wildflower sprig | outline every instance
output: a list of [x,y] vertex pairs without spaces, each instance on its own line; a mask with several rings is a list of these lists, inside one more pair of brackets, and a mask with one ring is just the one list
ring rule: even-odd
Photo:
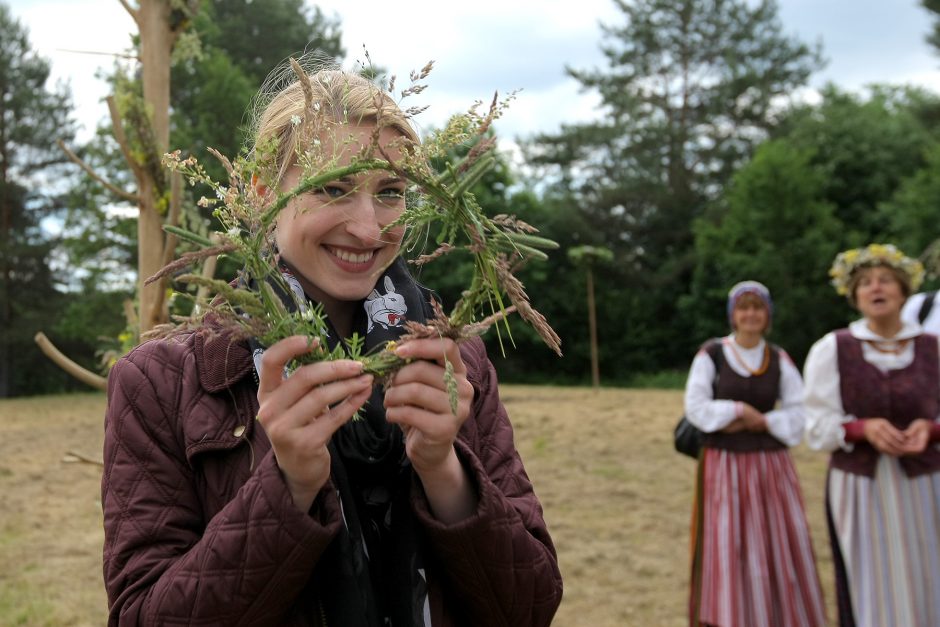
[[[214,327],[222,327],[241,337],[255,337],[264,347],[295,334],[319,339],[318,346],[292,366],[325,359],[350,358],[362,361],[366,371],[384,379],[405,363],[395,353],[395,344],[364,355],[364,339],[355,334],[330,351],[327,336],[330,329],[322,309],[307,302],[303,294],[294,293],[278,266],[274,237],[275,220],[291,200],[334,181],[368,171],[390,171],[410,182],[407,208],[389,228],[407,226],[403,251],[420,251],[419,243],[433,227],[439,234],[434,252],[417,256],[413,263],[422,264],[459,249],[471,253],[475,268],[469,285],[449,315],[435,302],[435,316],[423,323],[408,321],[399,342],[426,337],[447,337],[459,342],[481,334],[514,311],[535,328],[549,347],[560,354],[560,340],[542,315],[532,307],[521,282],[512,274],[525,261],[547,258],[543,250],[557,247],[553,241],[535,235],[536,229],[510,216],[487,216],[470,190],[495,164],[495,138],[487,135],[491,124],[506,107],[494,97],[487,114],[477,113],[479,103],[421,144],[404,141],[393,149],[378,142],[379,131],[388,124],[380,108],[373,138],[348,163],[340,164],[336,155],[326,153],[324,146],[337,144],[321,140],[331,127],[313,96],[308,77],[296,62],[291,62],[305,97],[304,114],[290,122],[300,130],[300,139],[292,161],[303,169],[299,184],[287,191],[259,186],[275,164],[278,146],[270,142],[256,148],[252,158],[232,161],[213,151],[228,172],[228,182],[215,182],[195,159],[176,152],[165,155],[164,164],[194,184],[206,184],[214,197],[200,199],[200,206],[211,207],[223,228],[211,239],[176,228],[181,239],[198,248],[181,256],[150,280],[174,273],[196,261],[225,254],[237,260],[243,269],[232,283],[188,273],[175,277],[179,282],[207,287],[216,297],[195,316],[175,319],[172,325],[156,329],[152,335],[168,335],[201,325],[203,317],[212,314]],[[454,152],[459,145],[471,145],[466,158],[439,173],[430,167],[431,158]],[[431,64],[411,76],[413,86],[402,91],[402,97],[423,92],[416,84],[429,73]],[[456,384],[451,363],[444,367],[452,404],[456,405]],[[408,116],[423,109],[402,109]]]

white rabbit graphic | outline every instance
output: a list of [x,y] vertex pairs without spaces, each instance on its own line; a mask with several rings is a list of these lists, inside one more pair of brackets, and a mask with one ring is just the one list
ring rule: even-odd
[[364,306],[368,320],[367,332],[371,332],[375,323],[387,330],[390,327],[399,327],[404,323],[407,307],[403,296],[397,293],[390,277],[386,276],[384,279],[385,295],[380,294],[374,288],[365,301]]

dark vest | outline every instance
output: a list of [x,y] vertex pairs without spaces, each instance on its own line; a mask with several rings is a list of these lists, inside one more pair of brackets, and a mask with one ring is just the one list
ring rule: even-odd
[[[765,414],[775,408],[779,396],[780,370],[779,351],[771,345],[770,350],[770,362],[767,369],[762,375],[745,377],[735,372],[725,360],[720,363],[714,398],[746,402]],[[715,432],[705,434],[703,446],[740,452],[783,449],[787,446],[766,432],[749,432],[727,433]]]
[[[935,336],[924,334],[914,338],[914,361],[907,367],[884,372],[863,359],[862,341],[853,337],[847,328],[836,332],[838,363],[842,402],[845,413],[859,418],[880,417],[887,418],[897,429],[904,429],[916,418],[934,419],[938,412],[939,377],[938,346]],[[850,453],[839,448],[831,456],[831,466],[850,473],[873,477],[880,453],[867,441],[854,442],[854,448]],[[924,452],[915,456],[901,456],[899,461],[907,476],[913,477],[940,470],[940,450],[929,444]]]

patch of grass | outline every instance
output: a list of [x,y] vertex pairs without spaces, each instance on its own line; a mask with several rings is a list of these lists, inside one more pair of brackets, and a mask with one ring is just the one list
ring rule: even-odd
[[56,615],[56,607],[44,598],[43,591],[33,588],[21,580],[7,580],[0,588],[0,624],[11,627],[25,626],[36,627],[54,627],[61,624]]
[[653,373],[641,373],[634,376],[629,380],[627,387],[638,389],[656,389],[679,390],[684,389],[688,372],[683,370],[667,370]]
[[618,465],[601,465],[592,468],[590,472],[594,475],[607,479],[624,480],[628,478],[628,474],[624,468]]
[[548,446],[548,439],[543,436],[539,436],[534,439],[533,444],[533,452],[536,454],[541,455],[547,452]]
[[[505,385],[501,380],[500,388],[528,474],[541,501],[564,577],[564,596],[554,627],[620,626],[667,627],[688,625],[689,525],[696,471],[695,463],[672,451],[671,433],[683,407],[684,372],[656,376],[655,380],[674,389],[616,389],[606,383],[597,391],[586,385],[566,387]],[[104,398],[75,396],[32,399],[0,404],[0,459],[14,474],[0,480],[5,500],[0,505],[0,625],[20,627],[100,627],[107,622],[107,605],[101,574],[100,472],[87,466],[57,464],[65,451],[100,452]],[[825,512],[827,457],[802,445],[790,450],[800,477],[829,615],[835,616],[835,597]],[[645,377],[639,383],[652,386],[655,379]],[[67,477],[68,489],[60,490]]]
[[0,530],[0,547],[12,546],[22,539],[22,534],[20,530],[14,528],[12,521],[9,520],[5,521],[3,526]]

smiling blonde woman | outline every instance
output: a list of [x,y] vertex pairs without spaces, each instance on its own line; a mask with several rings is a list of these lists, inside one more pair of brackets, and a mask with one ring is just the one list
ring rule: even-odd
[[[322,308],[328,332],[323,339],[296,334],[269,345],[218,329],[218,318],[172,339],[146,341],[117,362],[110,374],[102,488],[105,539],[104,572],[112,625],[234,625],[378,627],[443,627],[461,625],[549,626],[561,599],[562,583],[554,548],[538,500],[513,442],[512,427],[500,398],[496,373],[478,336],[461,343],[440,335],[401,342],[409,322],[422,323],[433,317],[432,294],[413,279],[401,254],[404,228],[394,223],[406,208],[407,181],[397,173],[418,136],[390,96],[358,74],[326,69],[306,75],[276,91],[260,116],[251,191],[276,213],[274,264],[296,299],[282,293],[283,308]],[[404,365],[383,385],[350,355],[355,337],[368,350],[392,346]],[[362,155],[383,157],[378,166],[348,172],[290,197],[306,168],[374,163]],[[287,366],[322,345],[348,358]],[[278,210],[277,189],[290,201]]]

